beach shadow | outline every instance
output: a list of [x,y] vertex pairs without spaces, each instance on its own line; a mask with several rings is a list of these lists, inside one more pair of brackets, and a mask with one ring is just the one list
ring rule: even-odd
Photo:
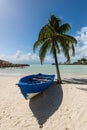
[[62,80],[63,82],[63,83],[67,84],[65,83],[70,84],[80,84],[81,85],[82,84],[87,85],[87,79],[83,79],[79,78],[78,79],[76,78],[72,78],[70,79],[66,79]]
[[87,88],[76,88],[84,91],[87,91]]
[[57,111],[62,102],[63,96],[63,92],[61,86],[62,85],[60,85],[55,82],[54,81],[51,87],[50,87],[41,94],[40,94],[37,96],[33,98],[29,101],[29,106],[37,120],[40,127],[41,128],[42,128],[44,123],[46,122],[48,118],[50,118],[51,115],[56,112],[56,109]]

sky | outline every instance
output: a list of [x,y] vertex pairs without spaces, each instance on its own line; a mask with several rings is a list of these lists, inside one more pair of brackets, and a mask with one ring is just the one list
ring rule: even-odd
[[[74,57],[71,56],[71,62],[73,62],[79,59],[80,58],[87,58],[87,0],[0,0],[0,59],[6,60],[15,63],[40,63],[39,57],[38,56],[38,52],[34,53],[33,50],[33,46],[38,37],[38,34],[41,28],[47,23],[49,18],[50,18],[50,15],[54,14],[56,17],[61,19],[63,24],[64,23],[69,23],[71,27],[71,29],[68,34],[75,37],[77,39],[78,43],[76,47],[75,46],[76,53]],[[46,58],[44,63],[52,63],[53,59],[51,55],[47,54]],[[59,56],[58,54],[59,62],[65,62],[66,60],[62,52],[61,52]]]

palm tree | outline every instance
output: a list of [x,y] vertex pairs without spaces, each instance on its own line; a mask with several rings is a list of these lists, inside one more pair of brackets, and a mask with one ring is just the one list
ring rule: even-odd
[[69,24],[65,23],[67,24],[61,24],[61,20],[58,18],[57,18],[53,15],[51,15],[49,21],[48,19],[48,23],[42,27],[42,28],[39,33],[38,38],[33,47],[34,53],[36,49],[40,46],[39,55],[41,63],[42,64],[46,55],[46,54],[49,50],[51,54],[52,54],[55,61],[57,74],[57,79],[58,83],[62,83],[59,70],[57,55],[58,52],[59,54],[62,47],[62,52],[63,50],[65,56],[67,59],[67,61],[70,61],[70,57],[69,52],[70,48],[72,50],[72,54],[75,55],[75,51],[74,44],[78,43],[77,42],[77,40],[73,37],[69,35],[66,34],[69,30],[71,28]]

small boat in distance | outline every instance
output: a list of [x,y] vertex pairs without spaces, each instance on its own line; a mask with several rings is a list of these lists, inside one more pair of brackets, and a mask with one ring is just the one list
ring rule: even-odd
[[50,87],[50,86],[52,83],[55,77],[55,75],[50,75],[44,74],[38,73],[40,74],[35,74],[23,77],[20,79],[17,85],[19,86],[22,93],[26,100],[27,99],[32,98],[33,97],[41,92],[42,92],[49,87]]

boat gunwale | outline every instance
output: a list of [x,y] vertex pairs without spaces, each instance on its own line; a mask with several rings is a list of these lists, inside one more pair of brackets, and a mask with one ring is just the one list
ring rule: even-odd
[[[31,83],[24,81],[26,82],[22,81],[22,80],[26,78],[29,80],[30,77],[36,78],[38,78],[37,75],[27,75],[29,76],[22,77],[19,81],[18,85],[26,85],[33,86],[35,83],[35,85],[44,84],[48,83],[54,80],[55,75],[45,75],[49,77],[45,77],[42,79],[50,79],[44,82],[39,82]],[[43,76],[45,76],[44,73]],[[36,76],[37,77],[35,77],[35,76]]]

